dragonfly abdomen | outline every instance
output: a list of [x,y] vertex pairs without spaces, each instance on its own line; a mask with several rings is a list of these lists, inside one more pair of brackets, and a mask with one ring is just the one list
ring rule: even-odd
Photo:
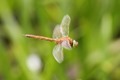
[[55,39],[42,36],[33,35],[29,34],[27,34],[24,36],[31,38],[39,39],[42,40],[51,41],[55,41]]

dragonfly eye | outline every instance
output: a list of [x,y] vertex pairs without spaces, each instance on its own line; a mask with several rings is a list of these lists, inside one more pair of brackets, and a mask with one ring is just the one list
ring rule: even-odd
[[73,41],[73,47],[76,47],[78,44],[78,42],[74,40]]

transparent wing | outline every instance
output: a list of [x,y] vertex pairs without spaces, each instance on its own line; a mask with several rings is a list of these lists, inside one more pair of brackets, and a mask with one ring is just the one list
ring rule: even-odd
[[53,37],[54,39],[62,37],[62,33],[60,31],[60,26],[58,25],[56,25],[53,32]]
[[61,63],[62,62],[64,57],[63,56],[63,49],[61,45],[59,44],[55,46],[53,50],[53,55],[55,59],[58,63]]
[[61,30],[62,36],[68,36],[69,34],[69,28],[70,20],[71,20],[69,16],[70,15],[67,15],[63,17],[60,27],[61,27]]
[[71,46],[68,40],[66,40],[61,43],[64,48],[70,50],[71,50]]

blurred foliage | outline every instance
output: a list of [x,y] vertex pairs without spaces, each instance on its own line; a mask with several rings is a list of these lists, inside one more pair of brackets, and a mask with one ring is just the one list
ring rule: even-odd
[[[0,0],[0,80],[120,80],[120,23],[120,0]],[[24,37],[24,34],[35,34],[50,37],[52,37],[52,33],[55,25],[60,24],[63,16],[67,14],[71,17],[70,32],[70,37],[77,40],[79,43],[78,47],[74,48],[69,51],[64,49],[64,61],[60,64],[56,62],[52,54],[53,49],[55,44],[50,42],[39,40],[31,39]],[[28,68],[27,61],[28,57],[32,54],[37,55],[41,61],[39,64],[40,68],[36,71],[33,71]],[[32,64],[36,62],[31,62]]]

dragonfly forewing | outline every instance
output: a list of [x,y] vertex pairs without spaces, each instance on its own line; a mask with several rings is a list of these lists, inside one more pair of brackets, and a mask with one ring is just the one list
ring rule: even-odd
[[69,28],[70,20],[71,20],[69,16],[70,15],[67,15],[63,17],[60,27],[61,27],[61,32],[63,37],[66,36],[70,35],[69,34]]
[[71,50],[72,48],[68,40],[63,41],[61,44],[62,44],[62,48],[63,47],[66,49]]
[[61,45],[59,44],[58,44],[54,47],[53,51],[53,55],[57,62],[60,63],[62,62],[64,58],[63,53],[63,49]]

